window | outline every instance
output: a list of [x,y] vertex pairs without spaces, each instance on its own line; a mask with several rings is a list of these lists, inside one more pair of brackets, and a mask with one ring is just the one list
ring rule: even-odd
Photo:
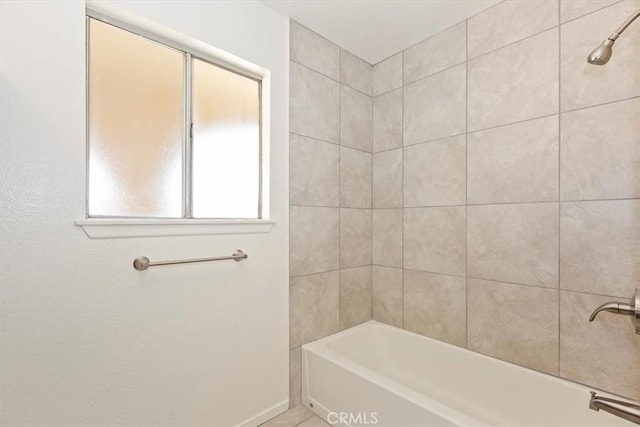
[[232,218],[257,219],[262,217],[261,81],[216,64],[202,56],[98,20],[88,16],[88,217],[141,218]]

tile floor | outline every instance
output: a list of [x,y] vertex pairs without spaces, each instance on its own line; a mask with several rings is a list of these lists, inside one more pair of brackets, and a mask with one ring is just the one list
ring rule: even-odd
[[328,424],[319,417],[315,415],[305,407],[300,405],[277,416],[262,424],[260,427],[328,427],[331,425]]

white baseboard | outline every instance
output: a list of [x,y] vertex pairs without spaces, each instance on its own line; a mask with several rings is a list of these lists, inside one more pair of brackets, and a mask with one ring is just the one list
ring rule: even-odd
[[269,408],[246,420],[238,424],[236,427],[255,427],[263,423],[279,414],[284,412],[289,409],[289,400],[287,399]]

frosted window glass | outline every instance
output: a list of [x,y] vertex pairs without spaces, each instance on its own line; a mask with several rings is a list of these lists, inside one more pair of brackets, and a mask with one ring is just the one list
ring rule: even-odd
[[193,161],[192,172],[193,216],[199,218],[255,218],[259,217],[260,147],[260,87],[258,82],[203,61],[194,59],[193,64],[193,140],[192,153]]
[[89,216],[165,217],[182,217],[182,155],[184,124],[183,111],[184,53],[175,50],[129,32],[90,18],[89,42]]

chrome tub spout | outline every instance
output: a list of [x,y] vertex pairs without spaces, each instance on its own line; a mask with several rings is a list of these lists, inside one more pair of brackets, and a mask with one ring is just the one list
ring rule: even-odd
[[591,392],[591,398],[589,404],[589,408],[596,411],[602,410],[632,422],[640,425],[640,405],[626,401],[618,400],[600,396],[597,396],[595,392]]

